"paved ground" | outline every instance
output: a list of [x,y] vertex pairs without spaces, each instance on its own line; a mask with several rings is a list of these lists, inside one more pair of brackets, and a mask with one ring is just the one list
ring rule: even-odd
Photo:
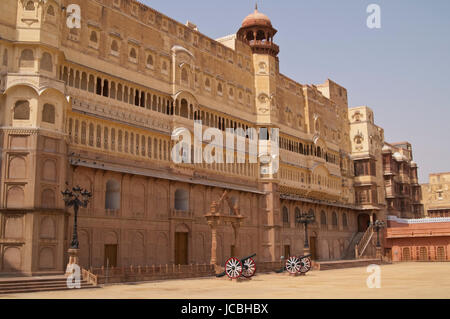
[[191,299],[204,298],[270,298],[285,299],[292,298],[296,299],[309,298],[433,298],[450,299],[450,263],[401,263],[381,266],[381,288],[368,289],[366,281],[370,274],[366,272],[366,267],[310,272],[305,276],[297,277],[290,277],[285,274],[262,274],[255,277],[250,281],[236,283],[225,279],[208,278],[204,279],[180,280],[134,284],[109,285],[99,289],[92,289],[55,292],[46,292],[22,294],[0,295],[0,298],[86,298],[90,299],[101,298],[153,298],[158,299],[187,298]]

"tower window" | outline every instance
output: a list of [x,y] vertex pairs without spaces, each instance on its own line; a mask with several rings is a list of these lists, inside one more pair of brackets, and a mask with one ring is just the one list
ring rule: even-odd
[[29,1],[26,3],[25,10],[28,11],[33,11],[35,10],[35,6],[33,1]]
[[17,101],[14,108],[14,119],[17,120],[29,120],[30,116],[30,111],[29,102],[27,101],[22,101],[24,100],[20,101]]

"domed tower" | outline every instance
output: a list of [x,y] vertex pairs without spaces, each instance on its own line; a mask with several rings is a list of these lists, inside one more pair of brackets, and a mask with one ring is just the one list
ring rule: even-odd
[[264,260],[278,261],[282,253],[282,244],[279,239],[276,231],[280,221],[280,208],[278,189],[279,158],[278,153],[278,134],[273,116],[276,116],[276,112],[272,112],[276,104],[276,90],[278,67],[278,59],[279,47],[272,41],[277,31],[273,27],[269,18],[264,14],[259,12],[256,5],[255,11],[244,19],[236,37],[240,41],[250,46],[252,53],[254,86],[255,90],[255,103],[256,123],[259,130],[259,159],[260,181],[263,181],[262,188],[266,194],[266,203],[270,203],[266,208],[264,236],[267,240],[262,253]]
[[237,38],[242,41],[248,43],[251,47],[253,52],[256,53],[269,54],[275,57],[279,54],[279,47],[273,43],[273,39],[277,31],[272,25],[271,21],[268,16],[258,11],[257,5],[256,4],[254,12],[250,14],[243,20],[242,25],[237,34]]

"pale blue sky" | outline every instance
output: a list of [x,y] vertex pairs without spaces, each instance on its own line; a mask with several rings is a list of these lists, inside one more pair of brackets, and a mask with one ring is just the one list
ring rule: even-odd
[[[446,0],[338,0],[258,0],[259,10],[271,18],[273,26],[278,30],[275,41],[280,47],[280,71],[299,82],[318,84],[330,78],[348,89],[349,106],[367,105],[374,110],[376,123],[385,129],[386,141],[393,142],[406,140],[412,143],[414,156],[419,166],[419,178],[422,183],[428,181],[428,174],[433,172],[450,171],[450,1]],[[255,1],[241,0],[220,1],[216,0],[140,0],[153,8],[183,23],[188,20],[198,25],[200,31],[214,39],[237,32],[244,17],[253,11]],[[366,25],[366,8],[371,2],[381,6],[381,29],[368,29]]]

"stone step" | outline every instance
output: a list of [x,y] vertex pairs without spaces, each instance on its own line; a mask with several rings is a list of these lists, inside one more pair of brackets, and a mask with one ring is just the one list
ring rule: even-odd
[[[35,292],[54,291],[71,290],[66,286],[57,286],[53,287],[37,287],[23,288],[19,288],[8,290],[2,290],[0,287],[0,295],[3,294],[27,293]],[[83,284],[80,289],[84,289],[99,288],[98,286],[88,285],[83,286]],[[73,288],[76,289],[78,288]]]
[[[60,290],[67,290],[71,289],[67,287],[67,279],[63,276],[53,276],[48,278],[42,277],[17,277],[9,279],[7,278],[1,278],[0,283],[0,294],[24,293],[29,292],[51,291]],[[93,288],[97,288],[83,279],[80,283],[81,287],[80,289]]]
[[18,280],[4,280],[0,281],[0,287],[4,285],[21,284],[25,285],[26,284],[37,284],[52,283],[57,282],[62,283],[66,282],[66,278],[63,278],[59,279],[38,279]]
[[[0,284],[0,290],[5,290],[9,289],[22,288],[45,287],[60,286],[64,286],[68,287],[66,282],[61,282],[57,281],[59,282],[55,282],[35,283],[18,283],[4,284]],[[89,284],[85,281],[81,281],[80,284],[83,285],[87,285]]]
[[318,270],[324,270],[341,269],[359,267],[367,267],[368,265],[375,264],[379,265],[383,264],[387,264],[379,259],[365,259],[363,260],[349,260],[322,262],[317,262],[315,268]]

